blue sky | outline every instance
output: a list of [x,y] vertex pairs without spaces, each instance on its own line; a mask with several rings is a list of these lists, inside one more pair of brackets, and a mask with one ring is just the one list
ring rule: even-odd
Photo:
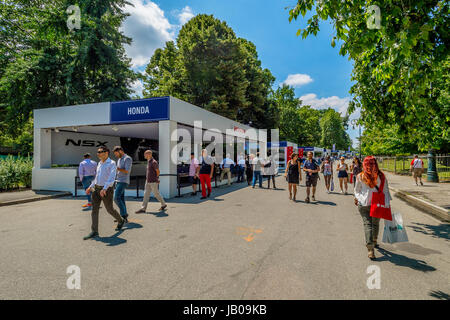
[[[134,8],[128,7],[127,10],[131,15],[124,24],[124,33],[133,38],[133,45],[127,48],[127,53],[133,60],[135,69],[143,71],[155,49],[164,46],[165,41],[175,39],[182,25],[195,15],[200,13],[213,14],[216,18],[226,21],[239,37],[246,38],[255,44],[264,68],[268,68],[276,78],[275,87],[285,82],[295,87],[296,93],[304,102],[318,109],[331,107],[345,114],[350,97],[349,93],[352,64],[347,58],[339,55],[339,44],[333,49],[330,44],[334,32],[330,23],[322,23],[320,34],[304,39],[296,36],[297,29],[306,25],[306,19],[300,19],[289,24],[289,14],[285,7],[296,5],[296,0],[160,0],[129,0],[134,4]],[[349,129],[349,133],[355,144],[356,130]],[[135,88],[138,93],[141,89],[141,85],[136,83]]]

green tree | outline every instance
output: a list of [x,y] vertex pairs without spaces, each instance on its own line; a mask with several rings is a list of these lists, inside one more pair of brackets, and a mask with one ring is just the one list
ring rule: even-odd
[[351,141],[344,127],[344,122],[339,112],[337,112],[333,109],[329,108],[324,112],[323,116],[320,120],[320,124],[322,132],[321,139],[321,147],[328,148],[332,148],[333,144],[335,145],[336,149],[341,150],[347,150],[350,145],[351,145]]
[[298,141],[300,137],[305,125],[305,121],[301,118],[299,113],[300,101],[295,95],[294,88],[290,87],[286,85],[281,86],[273,94],[272,100],[273,98],[274,103],[277,107],[279,115],[279,120],[280,140],[286,140],[294,142]]
[[6,0],[0,4],[0,96],[0,130],[14,137],[22,130],[32,116],[32,109],[67,105],[127,99],[131,93],[130,84],[136,79],[136,75],[130,68],[130,60],[126,57],[123,45],[132,42],[118,30],[126,16],[122,9],[128,2],[121,0],[79,0],[78,4],[81,10],[81,29],[70,30],[66,24],[68,17],[66,10],[73,2],[68,0],[45,1],[33,0]]
[[[297,34],[304,38],[312,34],[316,35],[320,28],[320,21],[331,20],[336,33],[330,44],[335,47],[336,40],[341,42],[340,54],[349,56],[354,62],[352,79],[355,84],[351,90],[354,98],[350,105],[349,112],[361,107],[361,121],[366,128],[373,127],[382,128],[385,124],[398,123],[398,133],[404,134],[422,150],[429,148],[448,148],[450,116],[448,98],[448,76],[449,72],[448,53],[449,38],[448,34],[449,2],[444,0],[425,1],[409,0],[367,1],[363,0],[349,1],[332,0],[318,2],[311,0],[299,0],[294,8],[290,10],[290,20],[306,15],[309,10],[313,12],[304,29],[300,29]],[[376,5],[380,8],[381,19],[379,28],[369,28],[367,22],[373,20],[373,11],[368,10],[371,5]]]
[[156,51],[146,69],[147,76],[144,82],[144,96],[149,97],[167,95],[171,95],[232,119],[246,123],[252,122],[255,127],[274,127],[276,123],[273,106],[268,99],[274,79],[269,70],[262,68],[254,44],[244,39],[237,38],[234,32],[226,23],[215,18],[211,15],[197,15],[182,27],[175,43],[167,42],[165,47]]

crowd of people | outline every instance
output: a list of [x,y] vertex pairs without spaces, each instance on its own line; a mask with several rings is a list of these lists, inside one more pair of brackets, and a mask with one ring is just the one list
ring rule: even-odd
[[[335,167],[332,158],[328,156],[319,161],[313,158],[313,152],[308,152],[306,159],[300,159],[298,154],[293,153],[286,165],[284,176],[288,184],[289,199],[296,201],[298,186],[303,181],[302,172],[305,176],[306,195],[305,202],[316,201],[316,189],[321,172],[325,182],[325,187],[328,194],[334,190],[333,169],[337,173],[341,194],[348,194],[348,182],[354,185],[354,201],[362,218],[369,259],[375,259],[374,248],[379,247],[377,243],[380,219],[372,216],[371,211],[374,192],[384,195],[383,207],[389,208],[391,199],[387,178],[379,168],[375,157],[366,157],[363,162],[355,156],[350,166],[345,162],[345,158],[341,157]],[[90,154],[85,154],[84,158],[79,167],[79,176],[86,193],[88,202],[83,208],[92,208],[92,218],[91,231],[84,239],[92,239],[99,236],[98,230],[99,210],[102,201],[107,212],[114,217],[117,224],[116,231],[120,231],[128,219],[128,214],[125,199],[125,189],[129,186],[132,166],[132,160],[119,145],[112,150],[117,161],[110,159],[110,150],[103,146],[98,148],[97,154],[99,162],[92,160]],[[226,174],[228,185],[231,185],[231,168],[236,169],[238,184],[246,181],[249,186],[263,188],[263,177],[267,178],[269,190],[271,181],[276,190],[275,179],[278,167],[272,156],[262,158],[259,153],[244,156],[240,155],[235,163],[228,154],[219,165],[221,169],[220,176],[221,182]],[[201,199],[206,199],[210,197],[212,192],[211,182],[217,165],[214,158],[204,149],[199,160],[192,153],[189,168],[189,177],[193,190],[192,195],[196,196],[198,181],[201,186]],[[135,213],[145,213],[152,192],[161,205],[160,210],[166,210],[167,204],[159,192],[159,166],[151,150],[146,150],[144,156],[147,161],[145,191],[141,208]],[[413,160],[411,166],[418,167],[417,160]],[[114,208],[113,201],[118,206],[119,212]]]

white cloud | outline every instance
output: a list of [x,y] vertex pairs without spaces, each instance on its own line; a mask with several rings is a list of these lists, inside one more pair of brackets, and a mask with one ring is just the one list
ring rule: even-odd
[[131,46],[126,45],[125,47],[127,54],[132,60],[133,67],[138,68],[144,66],[148,63],[154,52],[158,48],[164,47],[165,42],[174,40],[176,26],[171,24],[165,16],[164,11],[160,9],[158,5],[151,1],[141,0],[129,0],[135,6],[126,6],[124,11],[131,15],[123,22],[122,30],[125,35],[133,39]]
[[316,94],[312,93],[304,95],[299,98],[302,102],[303,105],[309,105],[316,109],[323,109],[332,108],[344,115],[346,114],[350,100],[350,97],[341,98],[337,96],[326,97],[318,98]]
[[183,25],[186,23],[195,16],[195,15],[192,9],[188,6],[187,6],[182,9],[180,14],[178,14],[178,18],[181,25]]
[[133,94],[135,94],[141,97],[143,96],[142,93],[144,89],[143,82],[141,80],[137,80],[131,84],[131,89],[133,90]]
[[284,84],[297,88],[310,83],[314,81],[313,80],[309,75],[305,74],[292,74],[287,76],[287,79],[281,84]]

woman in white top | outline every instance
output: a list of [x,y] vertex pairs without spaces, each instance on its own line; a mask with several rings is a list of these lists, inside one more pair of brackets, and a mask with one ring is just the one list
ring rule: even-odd
[[382,179],[384,179],[384,183],[383,192],[385,196],[385,206],[389,208],[392,198],[389,191],[388,182],[383,172],[378,167],[376,159],[372,156],[367,156],[363,162],[363,172],[357,175],[354,189],[355,203],[358,207],[359,212],[363,220],[365,234],[366,246],[369,252],[368,256],[371,260],[375,259],[374,248],[379,246],[377,244],[380,218],[375,218],[370,216],[370,210],[372,202],[372,198],[373,192],[377,192],[381,185]]

